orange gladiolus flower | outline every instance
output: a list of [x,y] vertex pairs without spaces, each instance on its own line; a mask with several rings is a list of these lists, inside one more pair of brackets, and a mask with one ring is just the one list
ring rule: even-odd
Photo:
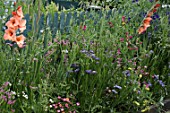
[[140,34],[146,31],[147,28],[145,26],[141,26],[138,30],[139,35]]
[[21,20],[23,18],[19,16],[16,12],[12,12],[13,17],[17,20]]
[[23,18],[24,17],[22,9],[21,5],[20,7],[19,5],[16,12],[19,17]]
[[4,40],[9,40],[17,43],[17,44],[20,48],[24,47],[24,43],[25,37],[24,35],[16,36],[16,32],[19,28],[21,34],[26,28],[26,20],[22,19],[24,16],[23,17],[22,7],[20,6],[18,7],[16,13],[14,10],[12,13],[13,17],[9,18],[11,19],[6,23],[6,25],[8,28],[6,31],[5,29]]
[[10,28],[9,27],[6,31],[5,29],[4,40],[9,40],[14,41],[16,34],[15,35],[15,30]]
[[15,18],[14,17],[10,18],[10,19],[6,24],[7,27],[10,28],[17,30],[18,29],[19,21]]
[[147,27],[146,28],[150,26],[150,21],[153,19],[150,17],[146,17],[148,18],[145,18],[143,22],[143,26]]
[[24,35],[19,35],[21,36],[17,36],[15,39],[15,41],[20,48],[22,48],[24,43],[25,38]]
[[152,20],[151,16],[157,11],[158,7],[160,7],[160,4],[155,4],[147,14],[143,21],[141,26],[139,28],[137,32],[140,34],[147,30],[147,29],[150,25],[150,21]]
[[26,29],[26,20],[20,20],[20,22],[18,26],[19,29],[21,33]]

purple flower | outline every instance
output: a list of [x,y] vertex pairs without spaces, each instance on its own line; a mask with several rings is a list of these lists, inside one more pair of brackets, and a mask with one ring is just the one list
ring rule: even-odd
[[78,68],[73,71],[76,73],[80,71],[81,70]]
[[139,94],[142,92],[139,90],[136,92]]
[[1,98],[5,101],[7,101],[7,97],[4,95],[3,94]]
[[94,54],[94,51],[92,50],[88,51],[93,54]]
[[112,92],[116,94],[118,93],[116,90],[112,89]]
[[149,82],[148,81],[148,86],[151,87],[153,85]]
[[80,52],[83,53],[87,53],[89,51],[85,50],[81,50]]
[[131,18],[129,16],[128,18],[128,22],[130,22]]
[[91,74],[92,72],[92,70],[87,70],[85,71],[87,74]]
[[132,0],[132,3],[138,2],[138,0]]
[[153,2],[153,0],[148,0],[151,2]]
[[125,70],[124,72],[123,70],[123,74],[127,75],[125,76],[130,76],[130,71],[129,70]]
[[117,85],[115,85],[114,88],[122,89],[122,87]]
[[165,87],[165,84],[161,81],[163,80],[159,80],[159,84],[163,87]]
[[153,76],[157,81],[159,79],[159,75],[155,75]]
[[170,15],[170,12],[166,12],[166,15]]

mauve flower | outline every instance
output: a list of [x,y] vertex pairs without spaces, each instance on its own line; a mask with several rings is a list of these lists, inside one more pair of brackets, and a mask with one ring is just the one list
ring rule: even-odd
[[15,109],[11,109],[11,112],[15,112]]
[[80,106],[80,103],[78,102],[75,104],[78,106]]
[[69,104],[66,103],[65,106],[67,108],[69,108]]
[[124,42],[124,38],[120,38],[120,42]]
[[60,100],[61,98],[62,100],[61,96],[56,97]]
[[0,89],[0,93],[3,92],[5,91],[1,88]]
[[87,26],[85,24],[83,27],[84,32],[86,30]]
[[127,17],[123,16],[122,17],[122,22],[125,22],[125,18]]
[[9,85],[10,83],[11,82],[6,82],[2,85],[5,87]]
[[15,103],[17,101],[15,100],[11,101],[13,100],[8,100],[8,103],[6,103],[10,105]]
[[119,48],[117,51],[118,56],[119,55],[121,54],[121,50]]
[[3,94],[1,98],[5,101],[7,101],[7,97],[4,95]]

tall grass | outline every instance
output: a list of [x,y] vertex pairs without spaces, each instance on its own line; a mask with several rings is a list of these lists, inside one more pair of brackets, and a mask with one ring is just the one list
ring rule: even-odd
[[[113,12],[114,16],[108,20],[104,18],[106,14],[106,10],[102,10],[103,18],[99,19],[96,25],[94,25],[95,19],[99,18],[96,12],[92,12],[95,16],[94,20],[86,18],[82,25],[87,27],[83,29],[78,25],[73,24],[74,20],[72,22],[71,33],[67,34],[62,34],[58,31],[55,37],[52,37],[52,34],[48,27],[45,28],[43,33],[39,34],[38,29],[29,31],[26,38],[26,47],[21,49],[16,46],[9,46],[2,38],[0,44],[0,86],[1,84],[0,93],[0,111],[4,112],[17,112],[15,113],[25,112],[29,113],[33,112],[37,113],[44,112],[64,112],[81,112],[79,113],[90,112],[94,113],[101,112],[103,113],[108,112],[131,112],[144,111],[148,110],[150,105],[155,104],[161,106],[164,98],[168,98],[170,81],[169,70],[169,32],[169,15],[167,14],[168,10],[160,8],[154,15],[155,20],[152,21],[151,26],[144,34],[138,35],[137,30],[146,13],[153,4],[146,0],[135,3],[128,2],[118,10]],[[33,11],[39,15],[47,10],[43,7],[42,2],[35,1],[37,2],[33,6],[32,1],[21,2],[23,1],[17,1],[17,5],[22,5],[24,14],[29,13],[33,29],[36,29],[33,21],[34,15]],[[0,31],[0,36],[3,37],[4,31]],[[9,100],[15,101],[14,103],[8,104]],[[122,17],[125,16],[125,22],[122,22]],[[0,23],[0,27],[4,27],[4,23]],[[39,16],[36,21],[39,22]],[[28,8],[26,4],[30,4]]]

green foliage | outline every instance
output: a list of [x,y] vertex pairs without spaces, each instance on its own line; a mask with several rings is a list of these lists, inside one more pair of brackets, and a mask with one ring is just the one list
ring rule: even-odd
[[[80,11],[76,14],[82,18],[76,20],[74,16],[68,17],[64,15],[68,14],[72,15],[75,13],[69,12],[67,13],[63,11],[60,13],[56,13],[57,9],[52,8],[57,8],[53,3],[45,8],[43,7],[44,1],[40,2],[36,2],[33,6],[33,1],[25,1],[27,2],[18,1],[18,5],[22,5],[24,14],[29,14],[29,19],[27,15],[25,18],[27,21],[26,44],[25,48],[20,48],[6,44],[3,39],[4,31],[0,31],[0,36],[2,39],[0,42],[0,96],[7,96],[7,92],[14,92],[11,98],[17,102],[10,104],[2,98],[0,98],[0,111],[6,112],[15,110],[16,113],[22,112],[27,113],[35,112],[52,113],[62,109],[58,109],[63,106],[65,112],[74,111],[82,113],[87,112],[98,113],[135,112],[148,110],[150,105],[154,104],[160,106],[161,109],[163,98],[169,98],[170,90],[169,61],[170,54],[169,47],[169,30],[167,10],[160,8],[157,12],[160,18],[154,15],[156,19],[151,21],[153,22],[146,32],[140,35],[137,33],[137,29],[144,17],[143,13],[147,12],[153,4],[146,0],[135,3],[127,2],[118,10],[112,10],[110,17],[106,17],[109,11],[105,10],[101,10],[101,12],[90,11],[88,16]],[[66,27],[69,28],[69,33],[64,31],[66,28],[62,27],[66,23],[71,23]],[[11,84],[4,87],[4,83],[8,81]],[[125,21],[121,21],[123,16],[125,16]],[[63,28],[63,32],[59,32],[61,28]],[[28,2],[31,4],[27,7]],[[70,18],[70,22],[68,22],[68,18]],[[0,26],[4,26],[3,22]],[[61,26],[58,28],[55,26]]]

